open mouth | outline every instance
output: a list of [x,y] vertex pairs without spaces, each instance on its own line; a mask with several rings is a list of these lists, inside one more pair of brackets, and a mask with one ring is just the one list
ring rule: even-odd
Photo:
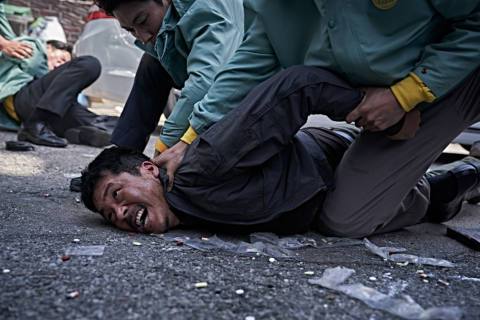
[[148,211],[145,207],[141,206],[135,215],[135,219],[134,221],[137,228],[142,230],[145,229],[145,225],[147,224],[148,220]]

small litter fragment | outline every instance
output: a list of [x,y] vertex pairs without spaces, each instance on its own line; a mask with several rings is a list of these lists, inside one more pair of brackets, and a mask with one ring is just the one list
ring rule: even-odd
[[454,267],[455,265],[451,262],[447,260],[432,258],[419,257],[414,255],[398,253],[406,251],[406,249],[402,248],[381,247],[377,246],[365,238],[364,241],[365,246],[373,253],[381,257],[386,260],[397,262],[397,265],[401,266],[405,266],[411,263],[421,265],[429,265],[443,267]]
[[407,261],[405,262],[397,262],[396,264],[399,266],[403,267],[409,265],[409,262]]
[[70,260],[71,257],[67,255],[63,255],[61,258],[61,260],[65,262],[66,261]]
[[76,238],[75,239],[74,237],[73,242],[76,243],[80,242],[80,239]]
[[65,255],[72,256],[102,256],[104,253],[105,245],[93,245],[91,246],[78,246],[70,247],[66,249]]
[[255,320],[255,317],[253,316],[249,316],[245,317],[245,320]]
[[137,241],[133,241],[132,244],[135,246],[140,246],[143,244]]
[[469,277],[463,276],[453,276],[448,278],[453,279],[465,281],[480,282],[480,278]]
[[449,286],[450,284],[450,283],[444,280],[440,279],[438,279],[438,281],[441,285],[442,284],[446,286]]
[[314,271],[305,271],[304,273],[305,275],[309,275],[310,276],[315,274]]
[[416,273],[424,273],[424,270],[417,270]]
[[76,203],[80,203],[81,202],[80,198],[76,197],[75,200]]
[[194,284],[195,288],[206,288],[208,285],[208,283],[206,282],[198,282]]
[[3,269],[2,273],[3,272],[5,274],[7,274],[11,272],[11,270],[9,269]]
[[327,268],[321,277],[308,280],[310,284],[318,285],[335,291],[343,293],[353,298],[360,300],[372,308],[384,311],[404,319],[417,319],[428,320],[433,319],[454,320],[461,319],[463,313],[461,309],[457,307],[436,307],[425,309],[415,302],[411,297],[407,296],[395,297],[388,295],[382,293],[373,288],[365,286],[361,283],[345,284],[343,283],[356,272],[352,269],[343,267]]
[[276,260],[276,259],[272,257],[268,259],[270,263],[274,263]]
[[372,276],[373,277],[369,277],[369,280],[372,281],[377,281],[377,278]]
[[67,296],[68,299],[73,299],[77,298],[80,294],[78,291],[75,291],[68,293]]
[[210,239],[206,237],[202,237],[201,240],[206,241],[208,241]]
[[50,195],[49,193],[45,193],[44,192],[43,197],[47,198],[51,196]]
[[429,283],[429,280],[427,279],[423,279],[421,280],[425,283]]
[[62,175],[66,178],[70,179],[77,178],[81,176],[81,173],[65,173]]
[[243,289],[239,289],[234,292],[238,295],[243,295],[244,294],[244,290]]

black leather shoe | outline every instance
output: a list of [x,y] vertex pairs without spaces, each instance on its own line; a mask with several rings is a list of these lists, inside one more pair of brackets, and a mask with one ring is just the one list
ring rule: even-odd
[[38,121],[39,122],[26,123],[22,124],[19,132],[17,138],[20,141],[28,141],[34,144],[38,145],[42,145],[52,147],[57,147],[62,148],[67,146],[66,140],[59,137],[52,132],[47,126],[44,122]]
[[[480,160],[472,157],[467,157],[459,161],[438,168],[427,173],[427,180],[431,183],[432,191],[430,196],[431,202],[426,215],[425,221],[438,223],[445,222],[451,219],[459,213],[462,207],[463,201],[468,201],[480,197]],[[453,194],[447,199],[443,199],[441,194],[442,188],[448,194]],[[436,183],[440,183],[444,185],[433,186]],[[436,188],[438,194],[432,193]],[[453,188],[446,191],[445,188]]]
[[94,126],[79,126],[81,127],[72,128],[65,131],[65,136],[68,141],[73,144],[79,144],[92,146],[97,147],[102,147],[106,146],[110,144],[111,134],[106,131],[101,129]]

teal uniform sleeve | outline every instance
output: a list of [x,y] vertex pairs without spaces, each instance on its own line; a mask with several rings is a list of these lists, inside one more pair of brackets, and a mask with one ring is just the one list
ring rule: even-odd
[[10,24],[7,19],[5,11],[4,5],[0,0],[0,35],[9,40],[11,40],[16,37],[16,36]]
[[227,12],[222,5],[215,6],[212,2],[212,7],[204,7],[194,12],[196,18],[189,19],[193,22],[183,28],[187,31],[182,34],[187,42],[192,43],[192,47],[187,59],[187,69],[188,77],[181,92],[180,96],[171,114],[164,125],[160,139],[168,148],[178,142],[190,125],[188,120],[193,110],[194,104],[202,99],[208,91],[213,82],[215,76],[233,54],[240,44],[243,33],[243,24],[238,22],[239,17],[232,17],[233,11]]
[[452,23],[452,31],[444,36],[439,42],[429,45],[425,49],[418,65],[413,72],[424,82],[437,98],[446,94],[457,85],[473,71],[480,66],[480,0],[470,0],[461,2],[446,0],[431,0],[431,3],[440,14],[446,19]]
[[205,97],[199,102],[195,104],[193,112],[190,118],[190,124],[198,135],[203,132],[220,119],[237,105],[248,93],[253,87],[274,75],[280,68],[279,63],[264,29],[261,21],[258,17],[254,17],[248,25],[241,45],[225,68],[216,76],[215,81]]

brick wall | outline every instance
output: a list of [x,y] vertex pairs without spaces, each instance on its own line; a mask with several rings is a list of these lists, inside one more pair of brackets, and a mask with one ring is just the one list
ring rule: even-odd
[[84,19],[87,14],[89,8],[94,2],[90,0],[7,0],[7,3],[14,5],[25,6],[32,8],[32,11],[35,18],[39,16],[57,16],[66,34],[67,40],[71,45],[76,41],[78,36],[82,29],[84,23]]

